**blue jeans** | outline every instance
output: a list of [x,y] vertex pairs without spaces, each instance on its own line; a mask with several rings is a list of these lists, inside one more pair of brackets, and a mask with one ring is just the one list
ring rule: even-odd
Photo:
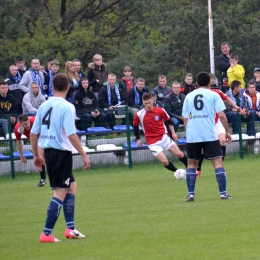
[[[250,136],[254,136],[255,134],[255,126],[254,119],[255,121],[255,116],[251,111],[250,113],[247,117],[241,116],[241,121],[247,123],[247,135]],[[230,122],[231,126],[232,124],[233,134],[238,134],[238,117],[237,112],[229,111],[227,113],[226,111],[226,116],[229,124]]]
[[171,119],[173,123],[175,132],[177,132],[177,130],[179,126],[179,125],[184,123],[183,120],[173,117],[171,117]]

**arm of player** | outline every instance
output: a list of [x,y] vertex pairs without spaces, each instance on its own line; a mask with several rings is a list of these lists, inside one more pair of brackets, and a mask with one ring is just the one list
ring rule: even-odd
[[134,134],[136,138],[137,144],[139,147],[142,147],[143,143],[142,145],[142,142],[140,138],[139,131],[139,125],[135,126],[136,125],[133,126],[134,130]]
[[167,122],[166,120],[165,123],[169,128],[171,131],[173,140],[176,141],[178,140],[178,138],[177,134],[176,134],[174,129],[172,120],[170,118]]
[[85,166],[84,169],[87,170],[90,168],[90,161],[88,157],[84,151],[82,147],[79,139],[77,135],[78,134],[73,134],[69,136],[68,137],[71,143],[74,147],[79,153],[82,157],[82,159],[84,163]]
[[234,108],[234,111],[240,111],[240,107],[239,107],[234,103],[230,97],[227,97],[225,101],[226,101],[227,104],[233,107],[232,111]]
[[44,162],[43,158],[39,155],[38,148],[38,134],[34,134],[31,132],[30,136],[30,140],[32,148],[32,149],[34,156],[34,164],[35,168],[39,170],[40,171],[42,171],[42,166],[44,163]]
[[22,163],[26,164],[27,163],[27,159],[23,156],[23,148],[22,141],[21,140],[17,140],[17,145],[18,151],[20,155],[20,159]]
[[222,124],[225,129],[226,134],[224,135],[226,135],[226,139],[228,143],[231,143],[232,139],[229,128],[227,119],[225,113],[222,111],[218,113],[219,118]]

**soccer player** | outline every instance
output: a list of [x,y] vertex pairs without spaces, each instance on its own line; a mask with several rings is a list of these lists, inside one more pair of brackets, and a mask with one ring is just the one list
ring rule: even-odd
[[[216,114],[215,121],[215,132],[219,140],[221,147],[223,153],[222,160],[224,160],[226,152],[226,144],[225,129],[220,120],[218,116],[218,114]],[[233,102],[231,98],[230,98],[225,94],[221,91],[217,89],[214,89],[210,88],[210,90],[218,94],[221,98],[224,101],[238,111],[240,111],[240,108]],[[196,171],[196,178],[200,178],[200,177],[202,173],[201,168],[204,157],[204,153],[201,153],[201,157],[198,163],[198,165]]]
[[[139,124],[142,124],[147,144],[149,148],[152,152],[155,157],[162,163],[164,167],[173,172],[174,172],[178,169],[173,165],[173,163],[168,160],[163,151],[166,150],[170,151],[173,154],[187,167],[187,158],[185,154],[181,151],[174,141],[178,141],[178,137],[176,134],[171,120],[168,114],[163,108],[159,107],[154,107],[154,99],[151,93],[147,93],[142,96],[143,103],[145,107],[136,113],[133,123],[134,129],[134,133],[139,147],[142,147],[142,142],[139,135]],[[172,132],[172,136],[173,140],[169,137],[165,124],[167,124]]]
[[67,227],[65,230],[65,238],[86,238],[75,227],[74,220],[75,198],[77,187],[76,182],[72,173],[72,165],[73,161],[72,154],[73,145],[81,156],[86,170],[90,168],[90,160],[83,150],[76,132],[75,123],[75,117],[76,115],[74,106],[65,100],[68,91],[70,87],[68,78],[66,74],[60,73],[53,77],[54,96],[50,99],[41,105],[37,113],[31,132],[31,143],[34,155],[34,164],[37,169],[42,170],[43,159],[38,152],[37,146],[38,136],[41,138],[41,148],[44,149],[44,155],[51,187],[54,191],[54,195],[48,207],[45,226],[43,232],[40,236],[40,242],[56,242],[60,241],[53,236],[52,232],[59,215],[62,205]]
[[204,149],[204,158],[211,160],[213,166],[215,170],[216,180],[217,180],[221,199],[231,199],[231,196],[228,195],[226,191],[226,173],[223,165],[222,158],[223,155],[219,140],[215,133],[215,114],[218,113],[219,118],[225,130],[225,137],[228,143],[232,141],[227,120],[223,110],[225,110],[225,105],[218,94],[210,90],[210,78],[209,74],[205,72],[202,72],[197,75],[196,80],[199,89],[195,90],[187,95],[184,102],[182,115],[184,118],[184,124],[186,128],[187,149],[188,163],[188,167],[186,173],[186,180],[188,191],[188,195],[186,199],[187,202],[194,201],[195,194],[196,172],[197,163],[200,158],[201,150]]
[[[30,134],[35,118],[35,116],[28,117],[28,115],[24,114],[23,114],[19,116],[18,121],[14,129],[14,133],[16,137],[17,146],[20,157],[21,162],[25,164],[27,163],[27,159],[24,157],[23,152],[23,145],[21,139],[22,134],[26,136],[29,140],[30,138]],[[42,165],[42,169],[40,172],[41,179],[37,185],[38,187],[42,187],[46,184],[46,180],[45,167],[46,166]],[[40,155],[41,154],[44,152],[39,148],[41,147],[38,147]]]

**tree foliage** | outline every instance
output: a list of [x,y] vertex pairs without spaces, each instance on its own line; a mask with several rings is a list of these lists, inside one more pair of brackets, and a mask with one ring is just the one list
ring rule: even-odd
[[[209,52],[208,21],[208,8],[205,0],[164,0],[160,1],[150,0],[90,0],[86,1],[78,0],[9,0],[1,1],[0,40],[0,75],[4,78],[9,66],[13,64],[16,56],[23,55],[29,66],[29,60],[34,57],[38,57],[44,64],[49,57],[56,57],[62,65],[67,60],[78,58],[82,60],[84,69],[86,69],[94,54],[100,53],[108,64],[109,71],[121,76],[123,67],[127,65],[131,66],[136,77],[142,76],[146,79],[148,84],[152,86],[156,84],[158,75],[163,74],[167,76],[169,81],[175,80],[182,81],[185,73],[190,72],[195,74],[203,70],[210,71]],[[229,42],[234,53],[238,54],[247,72],[246,79],[252,78],[252,68],[259,66],[258,59],[260,24],[260,2],[253,0],[212,0],[215,52],[215,60],[220,54],[220,44],[225,41]],[[218,68],[216,63],[216,71],[218,74]]]

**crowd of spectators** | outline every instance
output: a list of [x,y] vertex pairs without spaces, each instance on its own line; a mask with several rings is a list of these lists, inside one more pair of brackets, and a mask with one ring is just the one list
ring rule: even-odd
[[[81,71],[81,63],[79,59],[75,59],[71,61],[67,61],[65,65],[65,72],[68,76],[70,85],[66,100],[75,106],[78,119],[75,124],[79,130],[85,130],[92,126],[102,126],[108,128],[113,128],[116,124],[116,116],[118,108],[128,105],[130,122],[132,122],[135,114],[139,109],[143,108],[142,101],[142,96],[149,91],[145,84],[145,79],[141,77],[135,79],[129,66],[123,67],[123,75],[117,83],[117,78],[115,74],[109,73],[101,55],[96,54],[88,66],[88,71],[86,75]],[[26,114],[30,116],[36,115],[38,109],[41,104],[54,95],[52,87],[52,79],[59,71],[60,62],[53,58],[49,59],[46,67],[42,66],[39,59],[35,58],[31,61],[30,68],[27,70],[23,57],[17,57],[14,64],[9,66],[9,70],[5,81],[0,83],[0,100],[1,104],[0,111],[0,123],[5,135],[8,133],[8,118],[9,116],[13,127],[16,123],[17,117],[21,114]],[[236,54],[230,54],[230,45],[225,42],[220,45],[222,53],[218,58],[218,63],[220,74],[219,82],[213,73],[211,75],[211,89],[219,89],[234,101],[236,105],[241,108],[239,112],[243,121],[247,124],[247,135],[255,135],[255,121],[260,121],[260,68],[254,68],[252,79],[245,85],[244,79],[245,71],[241,63]],[[193,74],[187,73],[184,78],[184,84],[182,85],[176,80],[168,87],[166,76],[162,75],[158,76],[158,85],[150,90],[154,98],[154,105],[164,107],[173,122],[175,132],[177,132],[179,125],[183,123],[182,112],[182,108],[186,95],[197,89],[196,82],[193,82]],[[226,104],[226,116],[233,129],[233,134],[238,133],[237,114],[238,111]],[[125,124],[125,119],[122,119],[122,124]]]

